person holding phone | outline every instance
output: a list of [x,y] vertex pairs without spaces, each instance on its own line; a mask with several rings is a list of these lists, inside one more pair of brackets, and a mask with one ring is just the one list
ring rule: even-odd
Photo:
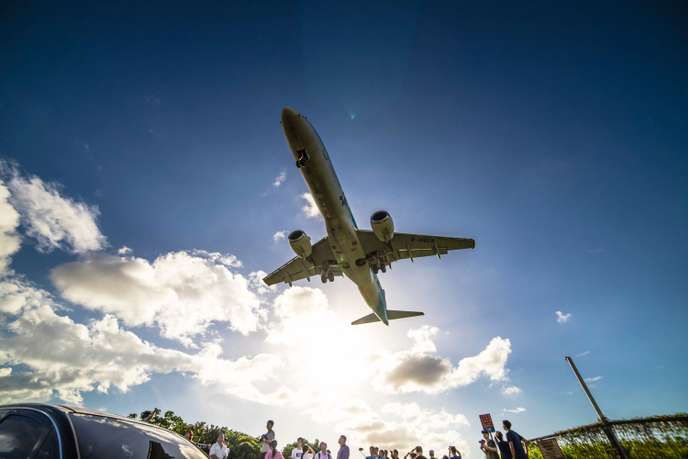
[[500,459],[499,457],[498,450],[494,441],[490,437],[489,431],[483,430],[482,433],[483,437],[480,441],[480,449],[485,453],[486,459]]

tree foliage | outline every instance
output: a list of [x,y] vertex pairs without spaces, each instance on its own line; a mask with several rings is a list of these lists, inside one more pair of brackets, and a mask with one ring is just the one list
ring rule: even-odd
[[[688,414],[677,414],[669,416],[658,416],[609,422],[630,458],[649,458],[664,459],[688,457]],[[601,424],[597,423],[554,433],[552,436],[557,438],[564,456],[568,459],[586,458],[595,459],[608,459],[615,458],[616,454],[603,431]],[[535,444],[531,442],[529,459],[541,459],[542,455]]]
[[161,416],[161,410],[156,408],[153,410],[142,411],[138,416],[134,413],[129,414],[128,418],[143,420],[149,423],[168,429],[180,435],[184,435],[190,431],[193,433],[193,441],[199,446],[207,452],[208,447],[216,441],[217,435],[221,432],[224,434],[226,442],[230,449],[230,459],[257,459],[260,445],[258,439],[242,432],[236,431],[227,427],[211,424],[201,421],[193,423],[186,422],[183,418],[177,415],[171,410],[165,411]]

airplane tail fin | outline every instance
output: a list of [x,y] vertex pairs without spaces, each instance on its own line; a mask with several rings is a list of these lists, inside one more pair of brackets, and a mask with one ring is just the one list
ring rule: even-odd
[[[425,315],[423,312],[411,311],[391,310],[387,310],[387,314],[388,320],[393,320],[406,318]],[[376,314],[372,313],[352,322],[352,325],[357,325],[375,322],[379,322],[380,320]]]

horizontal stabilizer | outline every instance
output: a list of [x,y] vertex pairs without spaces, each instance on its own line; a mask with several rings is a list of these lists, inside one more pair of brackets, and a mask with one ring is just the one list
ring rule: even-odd
[[411,311],[392,310],[388,310],[387,315],[389,320],[393,320],[406,318],[425,315],[423,312]]
[[[393,320],[406,318],[425,315],[423,312],[413,311],[387,310],[387,316],[388,320]],[[372,313],[368,315],[358,319],[353,322],[352,321],[352,325],[357,325],[375,322],[379,322],[380,320],[376,314]]]
[[352,325],[357,325],[374,322],[380,321],[380,319],[373,313],[358,319],[352,322]]

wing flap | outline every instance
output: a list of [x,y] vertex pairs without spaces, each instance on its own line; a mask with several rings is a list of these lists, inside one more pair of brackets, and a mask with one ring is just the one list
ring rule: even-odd
[[374,265],[381,265],[404,259],[410,259],[428,256],[442,256],[453,250],[475,248],[475,240],[467,238],[459,238],[403,233],[395,233],[390,243],[385,243],[379,240],[371,230],[357,230],[358,236],[369,260]]

